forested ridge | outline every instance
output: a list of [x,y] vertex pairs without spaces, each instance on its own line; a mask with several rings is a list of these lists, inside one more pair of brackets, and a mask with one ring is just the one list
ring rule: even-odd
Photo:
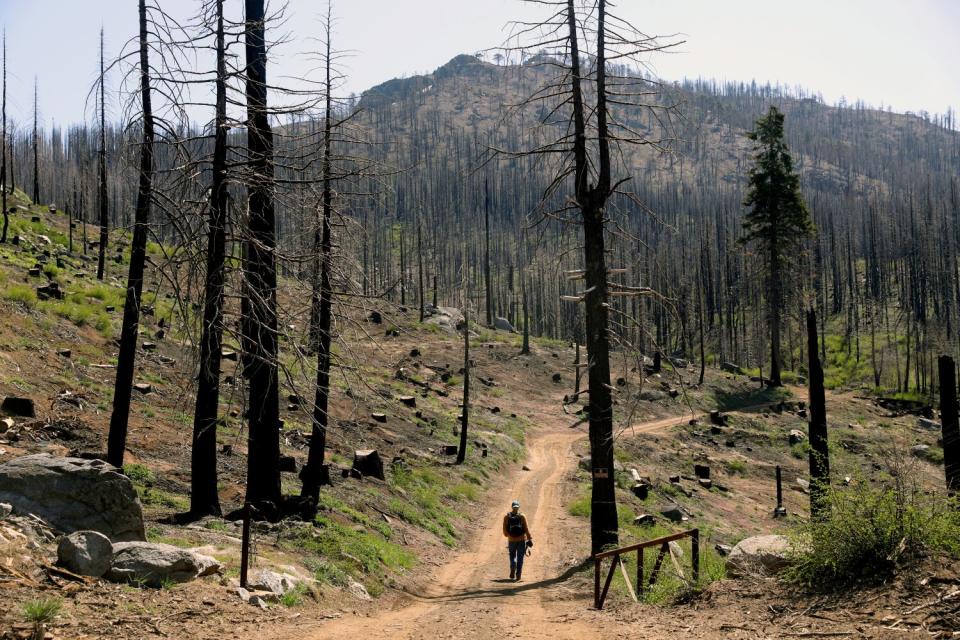
[[[675,107],[667,121],[612,105],[626,122],[659,143],[624,149],[619,159],[637,198],[611,202],[611,261],[628,270],[622,282],[654,288],[664,299],[617,299],[620,334],[650,351],[692,357],[699,339],[698,310],[703,307],[705,344],[713,365],[729,360],[745,367],[760,367],[765,353],[760,280],[748,251],[738,245],[750,144],[744,135],[768,105],[775,104],[786,114],[786,135],[818,233],[803,255],[800,296],[788,302],[786,369],[799,368],[803,306],[813,302],[830,329],[827,386],[863,383],[887,389],[933,391],[932,359],[936,351],[955,353],[960,342],[960,272],[956,266],[960,243],[960,140],[954,115],[900,114],[854,104],[828,105],[803,91],[763,85],[698,80],[660,87],[656,100]],[[416,227],[420,226],[426,299],[462,303],[461,274],[467,273],[469,295],[480,309],[487,307],[483,273],[484,198],[489,197],[492,311],[520,325],[521,277],[528,278],[532,334],[582,341],[575,306],[560,300],[577,286],[563,275],[577,264],[578,231],[562,221],[541,216],[536,207],[552,176],[550,165],[537,156],[490,160],[491,149],[506,149],[543,134],[547,107],[510,110],[547,74],[534,58],[522,65],[499,65],[461,54],[429,75],[392,80],[340,104],[344,114],[356,109],[350,120],[353,136],[341,144],[390,168],[376,176],[353,179],[337,212],[346,222],[340,230],[340,286],[405,302],[418,299]],[[87,127],[39,133],[42,200],[63,203],[92,222],[96,182],[85,160],[94,154],[96,131]],[[131,163],[122,161],[128,144],[121,131],[107,127],[111,225],[129,226],[134,195]],[[291,178],[277,204],[278,241],[291,259],[280,266],[289,276],[311,241],[299,226],[309,208]],[[14,184],[32,183],[32,133],[21,126],[12,141]],[[170,241],[185,232],[166,217],[154,225],[158,241]],[[283,132],[315,132],[318,126],[303,118],[280,127]],[[303,142],[292,135],[278,138],[278,151]]]

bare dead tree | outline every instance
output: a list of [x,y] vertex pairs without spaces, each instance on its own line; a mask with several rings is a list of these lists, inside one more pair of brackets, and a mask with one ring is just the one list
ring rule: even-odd
[[139,63],[142,134],[140,153],[139,179],[131,253],[121,334],[107,452],[108,462],[122,469],[127,436],[141,306],[148,228],[151,211],[154,165],[154,122],[151,98],[147,11],[145,0],[139,0]]
[[215,101],[213,128],[214,146],[211,167],[211,181],[209,201],[208,232],[202,334],[200,341],[199,374],[193,426],[193,444],[191,452],[191,517],[221,514],[217,485],[217,430],[223,334],[223,315],[225,276],[228,192],[227,177],[227,76],[223,5],[223,0],[214,0],[215,48],[216,54]]
[[7,205],[7,133],[6,100],[7,89],[6,80],[7,57],[6,52],[6,34],[4,29],[3,38],[2,84],[2,102],[0,102],[0,111],[2,111],[2,118],[0,136],[0,189],[2,201],[3,225],[0,243],[6,243],[9,223],[9,211]]
[[98,188],[99,220],[100,232],[98,250],[97,280],[103,280],[105,272],[105,259],[107,247],[109,240],[109,212],[107,176],[106,128],[105,107],[105,87],[104,38],[103,29],[101,29],[100,38],[100,64],[99,87],[100,145],[98,154],[99,158]]
[[[582,229],[584,267],[572,276],[585,281],[585,290],[573,299],[583,303],[586,333],[589,431],[592,484],[591,545],[594,552],[618,542],[618,523],[615,493],[613,400],[610,379],[610,289],[620,296],[648,294],[647,287],[629,287],[611,282],[606,260],[606,229],[609,200],[630,177],[614,181],[611,148],[626,144],[659,144],[625,122],[611,121],[608,101],[620,103],[636,101],[642,109],[658,108],[641,100],[656,91],[656,84],[613,72],[608,68],[608,55],[614,62],[635,59],[667,47],[608,12],[606,0],[579,3],[575,0],[532,0],[534,4],[549,6],[554,13],[543,22],[519,24],[511,36],[518,39],[535,36],[534,42],[514,47],[525,51],[536,50],[542,65],[556,69],[553,80],[537,89],[513,111],[517,113],[539,105],[539,122],[555,134],[537,147],[516,152],[497,150],[508,156],[540,156],[556,160],[554,178],[543,195],[542,206],[547,215],[568,224],[574,222],[565,216],[571,210],[578,212],[577,222]],[[596,51],[586,55],[581,52],[581,43],[594,41]],[[559,199],[561,191],[572,187],[572,196]]]

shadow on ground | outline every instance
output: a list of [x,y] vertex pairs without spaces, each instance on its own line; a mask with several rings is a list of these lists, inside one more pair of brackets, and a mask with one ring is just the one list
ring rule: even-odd
[[554,577],[534,582],[515,582],[508,579],[496,579],[491,582],[498,584],[504,584],[509,586],[475,589],[439,595],[423,595],[408,591],[409,594],[421,600],[439,602],[454,602],[488,598],[497,598],[516,595],[533,590],[546,588],[566,581],[578,573],[592,567],[591,559],[587,558],[576,565],[569,567],[562,573]]

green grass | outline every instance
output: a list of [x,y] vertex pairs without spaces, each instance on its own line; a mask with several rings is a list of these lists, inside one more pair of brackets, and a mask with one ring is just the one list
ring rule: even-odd
[[568,512],[572,515],[578,517],[589,518],[592,512],[591,493],[587,492],[572,502],[568,508]]
[[112,321],[109,315],[104,310],[89,303],[77,302],[71,295],[64,300],[50,300],[39,303],[40,309],[68,320],[78,327],[92,326],[103,336],[108,337],[112,335]]
[[125,464],[123,467],[124,474],[134,483],[148,484],[155,481],[155,477],[152,471],[144,465],[138,464]]
[[745,462],[741,460],[733,459],[735,460],[727,460],[726,465],[727,471],[732,475],[745,475],[747,471],[747,466]]
[[460,483],[451,488],[445,495],[455,501],[464,501],[477,502],[480,498],[480,493],[479,489],[475,484],[465,483]]
[[22,610],[25,618],[30,622],[36,625],[48,623],[55,619],[62,609],[62,599],[54,597],[44,597],[23,603]]
[[28,285],[12,285],[6,287],[0,294],[4,300],[21,304],[30,309],[34,309],[37,305],[38,299],[34,288]]
[[335,579],[342,581],[348,576],[354,576],[361,581],[372,595],[381,594],[388,572],[396,573],[412,568],[416,560],[413,554],[379,534],[339,523],[324,515],[318,515],[313,526],[307,525],[291,530],[289,537],[281,542],[283,546],[313,555],[316,559],[313,564],[318,580],[330,582]]
[[304,584],[300,584],[283,594],[280,598],[280,603],[286,607],[294,607],[302,605],[305,597],[310,592]]

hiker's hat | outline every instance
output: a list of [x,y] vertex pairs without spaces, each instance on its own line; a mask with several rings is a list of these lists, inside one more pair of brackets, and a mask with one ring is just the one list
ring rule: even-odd
[[518,500],[513,500],[512,503],[512,508],[519,508],[520,506],[520,504]]

